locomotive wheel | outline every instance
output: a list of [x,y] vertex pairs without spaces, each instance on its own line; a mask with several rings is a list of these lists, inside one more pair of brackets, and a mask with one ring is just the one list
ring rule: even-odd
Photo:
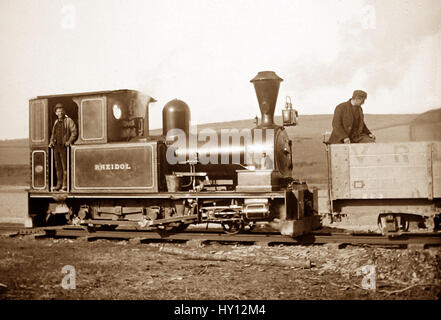
[[92,233],[97,231],[97,226],[95,225],[87,225],[86,228],[87,232]]
[[173,233],[183,232],[189,225],[189,224],[182,223],[176,224],[178,223],[171,223],[166,225],[160,226],[158,226],[158,231],[162,232]]
[[242,231],[244,227],[244,225],[242,221],[238,221],[237,220],[233,221],[226,221],[221,223],[222,226],[225,233],[232,234],[236,234]]
[[246,232],[251,232],[256,226],[257,225],[253,222],[249,222],[248,224],[244,225],[243,230]]
[[118,226],[119,225],[101,225],[98,229],[101,231],[111,231],[115,230]]
[[172,227],[172,232],[183,232],[189,225],[190,224],[185,224],[183,223],[177,226]]
[[72,217],[73,219],[72,210],[73,209],[69,208],[69,212],[68,212],[65,214],[66,224],[72,224]]

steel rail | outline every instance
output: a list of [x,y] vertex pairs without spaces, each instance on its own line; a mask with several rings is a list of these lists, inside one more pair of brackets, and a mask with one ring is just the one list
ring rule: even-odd
[[192,230],[176,233],[172,233],[164,231],[138,230],[117,229],[110,231],[99,230],[93,231],[88,231],[86,227],[76,226],[59,226],[30,228],[19,228],[18,226],[4,227],[0,227],[6,236],[33,235],[40,237],[81,237],[91,239],[140,239],[144,241],[152,240],[157,241],[187,241],[191,240],[208,241],[228,242],[290,244],[297,244],[301,245],[334,243],[344,245],[397,245],[401,246],[414,245],[422,247],[426,245],[431,246],[441,246],[441,233],[406,233],[386,236],[375,233],[352,233],[330,232],[317,231],[311,234],[293,238],[289,236],[285,236],[275,232],[257,232],[233,234],[227,234],[218,230]]
[[78,228],[56,228],[46,229],[42,228],[45,232],[45,237],[85,237],[89,239],[139,239],[145,241],[151,240],[174,241],[187,241],[192,240],[225,242],[262,243],[297,244],[301,245],[334,243],[345,245],[397,245],[401,246],[406,245],[422,245],[441,246],[441,238],[440,234],[433,233],[429,234],[405,234],[390,236],[385,236],[378,234],[368,234],[328,233],[315,233],[299,237],[292,237],[274,233],[260,233],[228,234],[217,231],[187,231],[176,233],[172,233],[153,231],[131,230],[96,231],[90,232],[84,229]]

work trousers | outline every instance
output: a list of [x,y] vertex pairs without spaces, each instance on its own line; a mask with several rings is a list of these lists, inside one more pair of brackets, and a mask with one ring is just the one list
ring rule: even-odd
[[355,137],[351,139],[351,143],[374,143],[375,141],[376,140],[370,137],[371,136],[364,134],[362,134],[357,137]]
[[66,161],[67,149],[65,146],[57,145],[54,147],[55,163],[57,178],[57,187],[61,186],[61,184],[65,187],[66,187],[67,181],[67,172]]

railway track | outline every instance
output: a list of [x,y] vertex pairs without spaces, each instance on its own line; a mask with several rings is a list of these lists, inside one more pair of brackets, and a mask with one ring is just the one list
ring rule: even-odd
[[239,234],[227,234],[217,230],[193,230],[176,233],[172,233],[141,230],[123,230],[118,229],[110,231],[104,230],[97,230],[91,231],[84,227],[70,226],[57,226],[55,227],[45,227],[30,229],[20,229],[10,232],[8,236],[31,235],[41,238],[84,238],[91,241],[98,239],[117,239],[126,240],[135,239],[140,242],[163,241],[179,241],[183,242],[193,240],[204,242],[215,241],[213,242],[256,243],[269,245],[274,244],[309,245],[324,244],[332,243],[343,246],[346,245],[369,245],[392,246],[409,246],[419,248],[424,248],[428,246],[441,246],[441,233],[405,233],[387,236],[379,234],[371,233],[317,232],[310,235],[294,238],[277,233],[259,232],[255,232]]

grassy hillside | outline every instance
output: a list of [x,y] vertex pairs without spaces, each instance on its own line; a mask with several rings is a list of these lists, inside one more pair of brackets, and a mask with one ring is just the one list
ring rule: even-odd
[[28,139],[15,139],[13,140],[0,140],[0,165],[10,164],[19,165],[25,165],[29,163],[29,148]]
[[[288,127],[287,131],[294,144],[294,176],[311,184],[324,184],[326,181],[326,159],[325,146],[322,142],[324,132],[333,130],[331,125],[333,115],[301,115],[298,120],[298,125],[294,127]],[[28,185],[30,176],[29,169],[29,150],[28,139],[16,139],[14,140],[6,140],[0,141],[0,185]],[[419,115],[377,115],[367,114],[365,117],[366,124],[377,137],[377,142],[409,141],[408,124]],[[211,123],[200,125],[199,129],[208,128],[220,129],[223,128],[227,129],[234,128],[250,128],[254,126],[254,120],[242,120],[220,123]],[[151,134],[156,135],[161,134],[162,130],[152,130]],[[276,123],[281,124],[281,117],[275,117]]]
[[0,140],[0,185],[29,185],[30,176],[29,161],[30,160],[28,139],[15,139],[11,140]]

